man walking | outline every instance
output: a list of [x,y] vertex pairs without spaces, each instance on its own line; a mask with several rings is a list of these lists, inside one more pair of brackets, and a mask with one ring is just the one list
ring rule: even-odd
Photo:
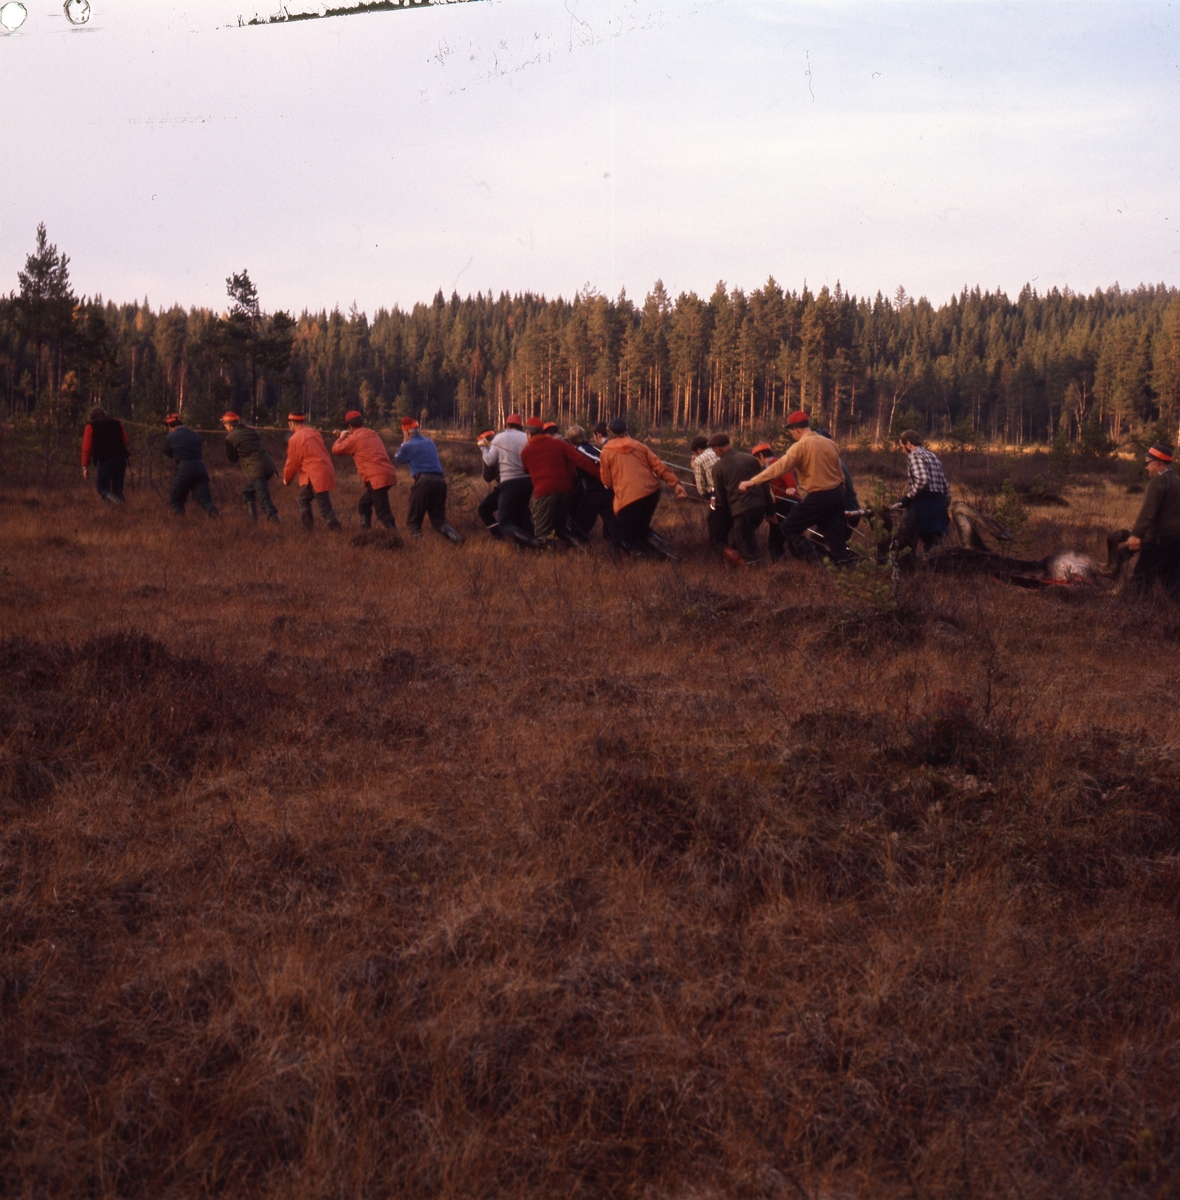
[[404,441],[394,456],[394,462],[408,467],[413,481],[407,516],[407,523],[411,536],[420,539],[422,535],[422,522],[429,515],[432,529],[456,545],[462,544],[463,538],[446,520],[447,487],[436,447],[432,441],[421,434],[418,422],[410,417],[403,417],[401,423]]
[[98,493],[107,503],[124,504],[124,482],[129,453],[129,438],[121,422],[109,416],[101,406],[93,406],[83,433],[82,450],[83,479],[89,479],[89,468],[92,462],[96,469],[96,484]]
[[535,536],[544,544],[553,545],[558,538],[581,545],[586,545],[586,537],[570,528],[570,515],[578,472],[582,471],[596,480],[600,478],[599,467],[569,443],[548,433],[539,418],[529,418],[528,442],[521,454],[521,463],[531,479],[533,490],[533,517]]
[[914,430],[906,430],[899,436],[899,446],[907,456],[908,488],[900,502],[904,510],[902,524],[893,540],[893,550],[910,549],[907,557],[912,565],[919,541],[927,551],[942,541],[949,528],[950,488],[939,459],[930,451],[924,448],[922,436]]
[[614,492],[614,508],[621,545],[630,553],[640,555],[647,547],[671,561],[679,561],[670,546],[651,529],[651,521],[659,500],[661,479],[671,485],[678,499],[687,499],[687,493],[672,470],[644,444],[630,437],[626,420],[617,416],[608,425],[610,438],[601,450],[600,475],[602,483]]
[[301,488],[297,496],[303,526],[309,531],[314,527],[313,502],[318,506],[329,531],[339,531],[341,526],[331,501],[331,491],[336,485],[335,469],[320,432],[307,425],[306,416],[301,413],[289,413],[288,426],[291,431],[283,475],[284,487],[297,478]]
[[1180,601],[1180,478],[1175,475],[1172,468],[1174,452],[1172,447],[1154,443],[1146,453],[1145,466],[1150,478],[1141,507],[1126,545],[1129,550],[1140,552],[1131,580],[1132,594],[1146,597],[1158,579],[1172,599]]
[[782,522],[781,528],[785,542],[797,557],[808,557],[811,553],[805,531],[813,527],[819,532],[833,561],[839,564],[846,564],[850,558],[847,546],[847,525],[844,513],[845,494],[843,474],[837,449],[831,440],[816,436],[811,429],[808,414],[797,410],[787,417],[788,433],[794,443],[785,454],[752,478],[741,482],[738,487],[743,492],[782,477],[791,471],[795,472],[798,489],[805,497]]
[[504,430],[494,436],[486,447],[481,447],[481,453],[486,469],[497,469],[499,481],[497,523],[501,534],[527,546],[535,545],[532,520],[528,506],[532,495],[532,483],[521,462],[521,453],[529,441],[522,428],[522,417],[514,412],[506,418]]
[[370,530],[374,511],[381,526],[396,531],[396,522],[391,510],[389,498],[390,488],[397,484],[396,470],[380,435],[374,430],[364,427],[364,418],[361,412],[352,409],[345,416],[346,430],[338,431],[331,451],[332,455],[352,456],[364,488],[357,506],[361,529]]
[[270,495],[269,479],[278,472],[271,456],[264,446],[257,430],[244,424],[237,413],[228,410],[220,420],[226,431],[225,451],[228,461],[241,465],[245,479],[242,497],[249,516],[255,522],[258,518],[259,505],[271,523],[281,523],[278,511]]
[[762,466],[753,455],[733,449],[728,434],[722,433],[713,434],[708,440],[708,446],[718,458],[712,469],[712,491],[715,507],[711,512],[710,531],[713,541],[723,547],[722,554],[727,565],[735,567],[761,565],[755,532],[762,523],[770,507],[770,493],[768,485],[742,490],[740,484],[759,474]]
[[163,454],[173,460],[175,464],[169,506],[178,517],[184,514],[186,502],[190,494],[210,518],[218,518],[220,513],[211,496],[208,471],[203,461],[201,437],[198,433],[184,426],[179,415],[173,412],[164,419],[168,430],[163,447]]

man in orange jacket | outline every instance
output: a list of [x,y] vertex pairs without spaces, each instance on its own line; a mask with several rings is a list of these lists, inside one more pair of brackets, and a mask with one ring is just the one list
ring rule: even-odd
[[651,530],[651,521],[659,499],[660,480],[668,482],[678,499],[687,499],[687,493],[672,470],[644,444],[628,436],[628,426],[623,418],[617,417],[608,424],[610,438],[602,448],[599,465],[601,482],[613,491],[618,533],[623,548],[634,554],[642,554],[645,547],[675,562],[676,558],[668,544]]
[[331,454],[352,456],[364,488],[357,507],[362,529],[370,529],[374,509],[380,523],[387,529],[396,530],[396,522],[390,508],[389,491],[397,482],[396,471],[380,435],[375,430],[364,428],[364,417],[358,410],[347,412],[345,419],[347,430],[337,431]]
[[333,507],[330,493],[336,483],[334,467],[322,437],[318,431],[307,426],[305,414],[292,412],[288,417],[288,425],[293,434],[288,443],[283,479],[284,487],[298,477],[299,484],[298,503],[304,528],[310,530],[314,523],[312,509],[313,499],[317,504],[329,530],[339,531],[341,526]]

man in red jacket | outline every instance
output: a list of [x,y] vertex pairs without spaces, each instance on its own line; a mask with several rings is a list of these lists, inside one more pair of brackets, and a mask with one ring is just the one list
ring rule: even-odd
[[292,435],[287,446],[287,457],[283,473],[284,487],[298,477],[299,484],[298,502],[304,527],[310,530],[314,524],[312,508],[313,501],[317,504],[329,530],[339,531],[341,526],[331,501],[331,491],[336,485],[335,472],[330,455],[319,432],[307,426],[305,414],[292,412],[287,419]]
[[576,472],[580,469],[596,479],[600,479],[599,467],[567,442],[547,433],[539,417],[530,417],[526,423],[529,440],[520,455],[522,465],[529,475],[533,489],[533,520],[536,537],[544,544],[553,545],[558,538],[579,545],[586,545],[585,537],[571,528],[569,518],[575,490]]
[[370,529],[374,509],[380,523],[387,529],[396,530],[397,526],[389,504],[389,491],[397,482],[396,470],[380,436],[376,431],[364,427],[364,417],[358,410],[347,412],[345,419],[347,430],[336,431],[336,440],[331,449],[332,454],[352,456],[364,488],[357,507],[362,529]]

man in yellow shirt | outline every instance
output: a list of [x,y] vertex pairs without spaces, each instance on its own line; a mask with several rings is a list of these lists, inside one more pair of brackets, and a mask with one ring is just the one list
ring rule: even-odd
[[835,563],[846,564],[851,558],[847,545],[848,528],[845,518],[845,481],[837,448],[829,438],[816,436],[810,428],[809,417],[805,412],[795,411],[787,417],[788,433],[794,443],[785,454],[752,478],[739,484],[742,491],[768,483],[793,470],[803,499],[780,524],[782,535],[796,557],[805,558],[811,556],[812,546],[804,533],[813,526],[822,536],[828,553]]

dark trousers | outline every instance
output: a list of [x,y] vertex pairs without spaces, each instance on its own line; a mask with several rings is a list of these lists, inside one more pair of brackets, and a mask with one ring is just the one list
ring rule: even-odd
[[759,507],[734,516],[728,538],[729,544],[740,553],[746,563],[757,563],[760,557],[756,535],[756,531],[765,518],[765,508]]
[[530,536],[534,533],[532,518],[528,506],[532,495],[532,482],[527,476],[510,480],[501,482],[498,493],[497,520],[502,529],[506,526],[513,526]]
[[274,518],[278,516],[278,510],[271,497],[268,478],[246,479],[243,489],[242,498],[252,518],[257,519],[257,508],[261,507],[264,514],[269,518]]
[[533,518],[536,538],[544,539],[564,535],[567,530],[570,509],[573,498],[572,493],[557,493],[534,498],[533,507]]
[[613,544],[617,539],[616,519],[613,509],[613,491],[604,487],[597,480],[588,480],[576,498],[571,514],[572,522],[581,533],[588,536],[592,531],[595,523],[601,516],[604,538]]
[[1143,542],[1131,580],[1132,595],[1143,597],[1149,594],[1158,580],[1172,599],[1180,601],[1180,536],[1171,536]]
[[372,488],[370,484],[366,483],[359,499],[357,507],[362,528],[370,528],[372,515],[375,510],[378,521],[386,528],[396,528],[396,522],[391,510],[389,499],[390,487]]
[[297,496],[297,500],[303,522],[306,527],[310,528],[314,522],[313,511],[313,501],[319,507],[322,518],[328,523],[329,527],[339,527],[339,521],[332,504],[330,491],[316,492],[310,481],[299,489]]
[[488,493],[478,506],[477,512],[480,519],[493,537],[501,538],[503,536],[498,527],[497,513],[500,489],[498,485]]
[[447,485],[443,476],[436,474],[421,474],[415,478],[411,489],[407,520],[410,529],[420,531],[425,517],[429,516],[432,527],[437,530],[446,523],[446,511]]
[[619,541],[623,548],[634,551],[643,549],[645,540],[650,531],[651,521],[659,501],[660,494],[658,489],[625,506],[616,513],[616,518]]
[[900,550],[908,548],[910,552],[902,561],[908,559],[911,566],[920,541],[926,551],[941,543],[949,527],[948,505],[949,498],[940,493],[926,493],[915,496],[905,509],[901,525],[893,539],[893,549]]
[[829,555],[837,562],[847,562],[850,556],[847,547],[847,525],[844,515],[845,494],[843,487],[810,492],[779,525],[785,542],[796,556],[802,558],[813,557],[814,545],[806,536],[806,531],[813,526],[822,537]]
[[103,499],[119,503],[124,502],[124,482],[128,458],[119,457],[104,460],[96,465],[96,485],[98,493]]
[[739,552],[746,563],[757,563],[760,557],[755,532],[765,519],[765,508],[761,507],[733,516],[725,506],[719,506],[708,511],[707,525],[711,543],[720,551],[728,546]]
[[786,543],[783,531],[783,524],[786,517],[794,506],[782,498],[774,501],[772,513],[779,519],[768,524],[768,549],[771,562],[779,562],[785,557]]
[[209,516],[220,516],[219,511],[211,497],[208,473],[204,463],[200,461],[184,461],[176,463],[170,496],[170,504],[172,511],[178,515],[183,515],[186,502],[190,494]]

